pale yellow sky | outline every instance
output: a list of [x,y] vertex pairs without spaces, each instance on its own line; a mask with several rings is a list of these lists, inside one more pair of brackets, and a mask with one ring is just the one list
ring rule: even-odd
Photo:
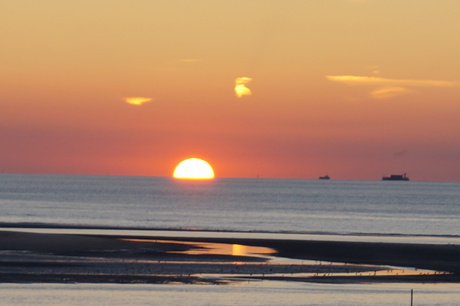
[[[218,177],[277,177],[314,178],[327,172],[336,179],[378,179],[383,173],[406,172],[417,180],[460,180],[460,142],[458,118],[460,114],[460,27],[458,23],[460,1],[452,0],[298,0],[268,1],[264,0],[226,1],[222,0],[100,1],[17,0],[0,2],[1,47],[0,52],[0,135],[5,149],[0,154],[0,170],[5,172],[169,175],[177,162],[186,157],[202,157],[212,163]],[[237,78],[251,78],[245,85],[251,93],[238,98],[234,92]],[[125,103],[130,98],[148,99],[138,105]]]

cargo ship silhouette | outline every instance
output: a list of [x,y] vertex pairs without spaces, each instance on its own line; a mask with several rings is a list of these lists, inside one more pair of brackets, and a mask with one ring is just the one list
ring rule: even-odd
[[382,180],[387,181],[387,180],[392,181],[409,181],[409,177],[406,176],[406,173],[405,173],[401,175],[396,175],[384,176],[383,175]]

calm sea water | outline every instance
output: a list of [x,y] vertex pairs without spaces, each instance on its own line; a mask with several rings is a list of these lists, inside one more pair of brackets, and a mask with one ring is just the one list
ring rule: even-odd
[[152,229],[197,229],[214,230],[288,232],[299,233],[435,235],[448,236],[460,236],[460,183],[430,182],[346,181],[254,179],[220,179],[204,182],[179,181],[164,177],[71,176],[1,174],[0,179],[0,222],[21,222],[88,226],[130,227]]
[[[349,236],[360,237],[366,240],[403,237],[412,241],[416,238],[421,242],[460,243],[460,183],[411,182],[292,180],[258,179],[219,179],[209,182],[188,182],[159,177],[71,176],[0,174],[0,224],[23,223],[34,223],[42,225],[87,226],[146,229],[202,229],[206,230],[268,232],[251,234],[273,236],[303,235],[344,239]],[[3,305],[166,305],[389,305],[409,305],[410,289],[415,288],[415,305],[457,305],[460,300],[460,286],[456,284],[394,284],[340,285],[267,282],[254,282],[235,286],[78,284],[0,284],[0,293]]]
[[420,306],[429,305],[450,306],[459,305],[460,295],[460,287],[448,284],[438,285],[397,284],[377,285],[373,284],[359,285],[316,284],[300,283],[265,282],[255,282],[246,284],[225,286],[181,285],[80,284],[34,284],[26,286],[19,284],[6,284],[0,285],[0,294],[2,298],[2,305],[33,305],[37,306],[64,305],[72,306],[87,305],[188,305],[192,306],[205,305],[271,305],[275,306],[284,305],[312,305],[331,306],[335,305],[352,306],[385,306],[410,305],[410,290],[414,289],[414,305]]

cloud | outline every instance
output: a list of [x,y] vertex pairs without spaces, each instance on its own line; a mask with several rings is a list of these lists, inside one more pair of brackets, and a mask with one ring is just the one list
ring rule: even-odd
[[124,101],[129,104],[139,106],[145,103],[147,103],[153,101],[153,99],[152,98],[144,97],[127,97],[123,99],[125,100]]
[[383,87],[385,88],[380,88],[372,91],[371,94],[374,98],[380,99],[384,99],[393,97],[414,92],[415,91],[402,87]]
[[253,78],[245,77],[240,77],[235,79],[235,86],[234,88],[236,96],[240,98],[244,96],[247,96],[252,95],[252,94],[251,90],[247,87],[246,86],[252,79]]
[[382,99],[389,98],[401,95],[415,92],[416,91],[410,88],[424,87],[435,87],[448,88],[460,86],[460,82],[456,82],[439,80],[424,80],[402,79],[393,79],[376,77],[364,76],[343,75],[333,76],[326,76],[326,78],[331,81],[342,83],[351,86],[371,86],[376,88],[370,92],[371,96]]
[[399,79],[389,79],[385,78],[362,76],[343,75],[339,76],[326,76],[329,80],[344,83],[348,85],[378,85],[401,86],[424,87],[454,87],[460,85],[458,82],[443,81],[437,80],[421,80]]
[[376,75],[380,73],[380,69],[379,66],[375,65],[370,65],[366,67],[366,68],[371,70],[374,75]]

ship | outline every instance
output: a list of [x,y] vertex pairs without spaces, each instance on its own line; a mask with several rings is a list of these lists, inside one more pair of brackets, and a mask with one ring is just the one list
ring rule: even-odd
[[395,175],[393,174],[389,176],[384,176],[383,175],[382,180],[387,181],[409,181],[409,176],[408,178],[405,172],[404,174],[400,175]]
[[319,179],[324,180],[328,180],[331,178],[327,175],[323,176],[320,176]]

